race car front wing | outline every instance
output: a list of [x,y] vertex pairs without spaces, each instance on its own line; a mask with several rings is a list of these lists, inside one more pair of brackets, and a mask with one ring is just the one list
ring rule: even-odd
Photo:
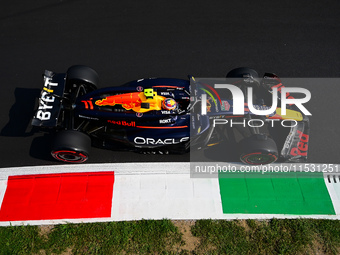
[[283,157],[285,162],[300,162],[302,163],[307,161],[308,148],[309,140],[309,120],[307,116],[306,115],[302,121],[296,123],[298,124],[291,128],[290,132],[287,137],[282,150],[281,152],[281,156]]

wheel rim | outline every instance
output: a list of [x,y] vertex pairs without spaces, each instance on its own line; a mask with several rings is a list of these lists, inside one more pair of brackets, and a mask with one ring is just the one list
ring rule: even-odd
[[87,160],[88,158],[88,156],[80,152],[73,151],[69,150],[61,150],[57,151],[53,151],[52,153],[52,156],[56,159],[60,161],[71,163],[81,163]]
[[256,165],[269,164],[274,162],[277,160],[277,156],[273,154],[269,153],[265,153],[257,152],[256,153],[252,153],[244,155],[241,157],[241,161],[247,164]]

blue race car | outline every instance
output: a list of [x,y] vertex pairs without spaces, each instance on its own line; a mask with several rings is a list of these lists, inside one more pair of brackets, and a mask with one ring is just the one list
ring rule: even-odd
[[[123,149],[154,154],[185,153],[192,149],[202,149],[220,143],[224,138],[221,132],[212,123],[213,119],[230,118],[240,118],[232,115],[232,100],[227,97],[222,99],[210,85],[196,82],[191,75],[188,80],[178,79],[158,78],[142,79],[133,81],[118,87],[112,87],[97,89],[98,75],[94,70],[86,66],[77,65],[69,68],[66,73],[56,73],[49,71],[44,72],[44,85],[40,95],[38,108],[32,122],[33,126],[49,128],[55,132],[54,142],[51,146],[51,153],[54,158],[63,162],[78,163],[84,162],[89,158],[91,145],[116,150]],[[256,128],[250,128],[250,132],[241,132],[244,136],[237,146],[239,148],[241,161],[248,164],[266,164],[274,162],[281,157],[282,161],[303,162],[307,157],[307,152],[298,150],[302,132],[307,137],[309,130],[308,119],[300,112],[291,110],[298,121],[297,127],[292,128],[280,153],[279,153],[275,142],[269,134],[263,133]],[[254,70],[246,68],[237,68],[227,74],[232,77],[238,77],[245,82],[237,84],[241,87],[246,87],[250,79],[256,80]],[[200,114],[202,105],[201,101],[203,93],[208,95],[207,106],[209,110],[207,115]],[[267,118],[280,118],[279,109],[273,114]],[[241,117],[250,118],[252,114],[248,111]],[[268,83],[256,85],[263,88],[269,87]]]

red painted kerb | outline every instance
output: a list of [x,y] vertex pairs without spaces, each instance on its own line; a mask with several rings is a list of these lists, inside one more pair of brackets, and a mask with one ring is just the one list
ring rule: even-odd
[[111,213],[114,178],[114,172],[90,172],[86,173],[81,173],[46,174],[32,175],[9,176],[6,190],[0,212],[0,221],[14,221],[37,220],[68,219],[110,217]]

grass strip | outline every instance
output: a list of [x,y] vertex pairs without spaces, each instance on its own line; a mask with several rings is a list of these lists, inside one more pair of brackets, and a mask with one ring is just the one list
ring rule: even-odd
[[[195,222],[190,221],[192,236],[195,240],[195,245],[186,245],[185,241],[190,242],[188,235],[174,225],[172,221],[165,219],[163,220],[147,220],[123,222],[91,223],[54,225],[49,228],[36,226],[20,226],[0,227],[0,254],[59,254],[67,251],[73,254],[196,254],[338,254],[338,249],[340,245],[340,221],[332,220],[297,219],[247,220],[199,220]],[[185,247],[192,247],[189,251]],[[188,226],[182,229],[190,229]],[[185,220],[181,225],[186,224]],[[186,234],[185,240],[182,237]]]
[[340,245],[340,221],[334,220],[292,219],[274,219],[261,221],[255,220],[236,220],[232,221],[216,220],[200,220],[191,228],[194,237],[199,237],[201,241],[195,252],[198,254],[338,254],[338,248]]

